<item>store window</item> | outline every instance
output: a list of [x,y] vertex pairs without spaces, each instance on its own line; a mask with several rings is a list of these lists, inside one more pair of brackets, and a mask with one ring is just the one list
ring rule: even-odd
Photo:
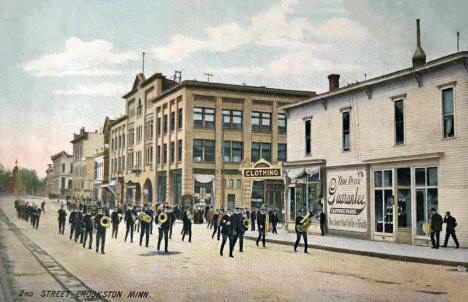
[[393,233],[393,211],[392,198],[393,194],[392,185],[392,170],[385,170],[381,171],[374,171],[374,181],[375,215],[375,231],[381,233]]
[[411,227],[411,168],[398,168],[397,171],[398,196],[398,228],[407,228]]
[[453,88],[450,88],[442,90],[442,103],[444,135],[445,138],[452,137],[454,137],[454,107]]
[[233,179],[229,179],[229,187],[232,188],[234,187],[234,180]]
[[422,236],[427,235],[424,231],[423,225],[426,223],[430,223],[431,215],[431,209],[433,208],[438,209],[438,172],[437,167],[429,167],[427,168],[416,168],[415,171],[416,200],[416,234]]

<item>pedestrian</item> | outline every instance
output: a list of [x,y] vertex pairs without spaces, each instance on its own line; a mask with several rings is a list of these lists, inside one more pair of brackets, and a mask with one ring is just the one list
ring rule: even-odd
[[218,230],[218,223],[219,213],[219,209],[216,209],[213,215],[212,222],[212,223],[214,230],[212,234],[212,239],[213,239]]
[[262,240],[263,246],[264,248],[265,246],[265,237],[266,219],[265,210],[266,209],[262,208],[259,213],[257,219],[258,233],[258,237],[256,241],[256,245],[259,246],[259,241]]
[[105,254],[104,249],[105,249],[105,245],[106,233],[107,228],[101,224],[101,219],[104,217],[102,208],[99,208],[98,213],[95,217],[95,222],[94,220],[96,231],[97,229],[96,236],[96,252],[97,254],[100,246],[101,246],[101,254]]
[[319,216],[320,228],[321,232],[321,236],[324,236],[325,234],[325,230],[326,214],[322,211],[324,210],[322,210]]
[[63,203],[58,211],[58,215],[59,229],[59,234],[64,234],[65,227],[65,223],[67,214],[66,209],[65,211],[64,206]]
[[456,245],[456,248],[459,248],[459,243],[456,236],[455,231],[455,229],[457,225],[456,219],[452,216],[451,215],[449,211],[447,211],[443,222],[447,224],[446,227],[446,234],[444,243],[443,247],[447,247],[447,244],[450,236],[452,236],[453,239]]
[[272,223],[272,232],[273,234],[277,234],[277,224],[279,220],[279,219],[276,209],[274,209],[272,214],[270,220]]
[[[112,227],[112,236],[110,237],[117,239],[118,230],[121,219],[122,218],[118,215],[122,215],[117,211],[119,210],[114,210],[112,213],[111,217]],[[120,208],[119,209],[120,211]]]
[[256,210],[257,209],[253,208],[250,215],[252,216],[250,216],[251,222],[251,231],[255,231],[256,220],[257,216]]
[[435,208],[432,208],[431,211],[432,215],[431,220],[431,233],[430,235],[432,244],[432,248],[438,249],[439,248],[440,234],[441,229],[442,231],[442,227],[443,221],[441,215],[438,214]]
[[41,204],[42,213],[43,211],[45,214],[45,205],[46,203],[44,199]]
[[[229,236],[229,245],[231,248],[232,240],[232,234],[233,234],[231,217],[232,215],[232,210],[228,208],[227,214],[222,217],[221,223],[222,243],[220,249],[220,255],[223,256],[223,250],[225,245],[228,238]],[[233,256],[230,249],[230,257],[234,257]]]
[[70,241],[73,237],[74,233],[78,231],[79,230],[75,230],[75,226],[77,225],[76,220],[77,220],[78,210],[77,212],[74,205],[71,205],[71,213],[69,217],[70,231]]

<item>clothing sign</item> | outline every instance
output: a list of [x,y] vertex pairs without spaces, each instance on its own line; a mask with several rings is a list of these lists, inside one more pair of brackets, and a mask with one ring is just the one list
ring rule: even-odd
[[368,223],[367,210],[368,203],[367,192],[367,185],[366,170],[355,170],[335,171],[327,171],[327,177],[328,189],[327,200],[328,226],[330,229],[359,232],[366,232]]

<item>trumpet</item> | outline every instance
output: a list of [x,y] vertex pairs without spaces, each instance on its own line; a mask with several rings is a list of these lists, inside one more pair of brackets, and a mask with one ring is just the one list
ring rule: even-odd
[[168,215],[164,212],[163,212],[159,214],[158,219],[159,223],[161,223],[161,224],[166,222],[168,218]]
[[149,223],[151,222],[152,218],[151,216],[143,212],[141,214],[140,212],[139,219],[144,222]]
[[251,221],[250,219],[246,219],[243,221],[243,225],[246,230],[249,230],[251,225]]
[[109,217],[105,216],[103,216],[100,221],[101,226],[105,227],[106,228],[110,226],[111,220]]

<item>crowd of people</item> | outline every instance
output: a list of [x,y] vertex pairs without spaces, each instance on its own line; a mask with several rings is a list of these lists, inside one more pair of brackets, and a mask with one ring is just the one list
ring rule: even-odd
[[40,217],[43,211],[45,214],[45,201],[42,201],[41,206],[42,207],[38,207],[34,201],[31,205],[28,201],[25,202],[20,200],[16,200],[15,202],[15,206],[17,213],[19,219],[22,219],[27,222],[30,222],[33,228],[38,229],[39,225]]

